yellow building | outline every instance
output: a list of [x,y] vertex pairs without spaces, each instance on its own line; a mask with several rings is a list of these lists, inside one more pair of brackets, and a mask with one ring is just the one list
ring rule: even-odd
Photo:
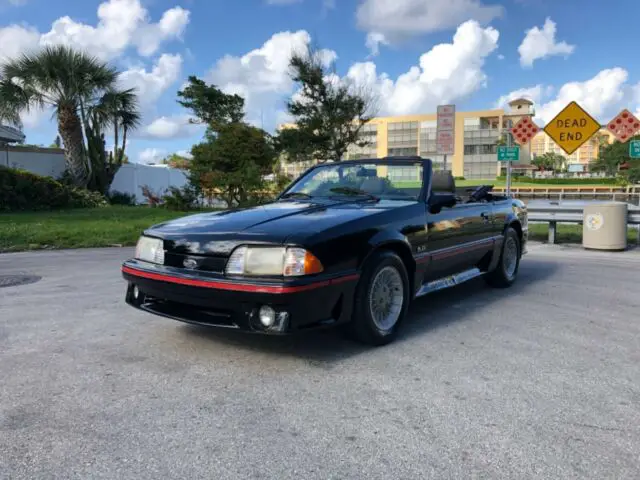
[[603,127],[599,132],[570,155],[566,154],[544,131],[540,131],[531,141],[531,153],[533,158],[548,153],[554,153],[564,156],[567,160],[565,167],[572,171],[586,171],[588,164],[594,161],[598,158],[600,146],[613,143],[615,136]]
[[[509,103],[509,110],[498,109],[478,111],[456,112],[455,125],[455,140],[454,155],[447,155],[446,166],[455,176],[476,179],[494,178],[500,174],[501,165],[497,161],[497,146],[501,139],[508,137],[509,129],[523,117],[534,115],[533,102],[526,99],[517,99]],[[361,131],[361,138],[369,143],[366,147],[350,146],[344,159],[374,158],[403,155],[419,155],[433,160],[435,169],[443,168],[445,156],[436,153],[436,113],[428,114],[373,118]],[[521,148],[519,166],[529,165],[533,155],[545,154],[555,144],[542,132],[533,139],[531,144]],[[297,176],[314,162],[284,164],[281,168],[286,175]],[[576,157],[588,162],[597,156],[597,148],[583,146]],[[292,125],[284,125],[280,128],[292,127]]]

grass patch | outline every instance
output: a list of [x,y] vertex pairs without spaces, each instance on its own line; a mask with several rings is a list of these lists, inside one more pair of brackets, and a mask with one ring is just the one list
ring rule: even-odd
[[65,210],[61,211],[0,214],[0,252],[46,249],[97,247],[106,247],[116,245],[130,246],[135,244],[141,232],[153,224],[194,213],[170,211],[162,208],[115,206],[101,208]]
[[[65,210],[65,211],[0,214],[0,252],[49,249],[99,247],[107,247],[117,245],[129,246],[134,245],[143,230],[157,223],[195,213],[170,211],[160,208],[115,206],[102,208]],[[582,243],[582,225],[557,225],[556,242],[561,243]],[[546,242],[548,237],[548,224],[529,224],[530,240]],[[637,231],[628,228],[628,243],[635,244]]]
[[[556,227],[556,243],[582,243],[583,225],[563,224],[558,224]],[[548,238],[548,224],[544,223],[538,224],[529,223],[529,240],[547,242]],[[635,244],[637,237],[637,230],[628,227],[627,234],[628,243]]]

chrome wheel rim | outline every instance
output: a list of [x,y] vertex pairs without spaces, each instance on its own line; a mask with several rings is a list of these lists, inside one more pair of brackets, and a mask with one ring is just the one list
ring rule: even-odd
[[391,266],[386,266],[378,272],[373,281],[369,296],[369,302],[370,312],[374,323],[377,328],[382,331],[388,331],[396,324],[400,316],[404,299],[404,288],[401,276],[397,269]]
[[503,264],[505,273],[507,277],[511,279],[515,274],[518,258],[518,248],[516,240],[512,236],[506,239],[505,247],[503,254]]

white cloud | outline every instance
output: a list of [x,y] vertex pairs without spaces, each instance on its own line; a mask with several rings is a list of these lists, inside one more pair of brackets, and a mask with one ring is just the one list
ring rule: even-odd
[[539,59],[543,59],[551,56],[560,55],[569,56],[575,49],[575,45],[570,45],[564,41],[556,42],[556,23],[549,18],[547,18],[541,30],[537,25],[526,31],[525,37],[518,48],[520,56],[520,62],[523,67],[532,67],[534,62]]
[[563,85],[558,91],[556,98],[541,105],[536,110],[536,117],[545,123],[549,121],[569,103],[575,101],[594,117],[605,123],[619,111],[631,92],[631,87],[627,84],[628,72],[621,68],[601,70],[595,77],[583,82],[570,82]]
[[500,54],[496,57],[500,60],[504,60],[505,58],[506,57],[502,54]]
[[182,65],[182,59],[180,55],[162,54],[150,72],[143,67],[137,67],[124,71],[120,76],[120,83],[123,88],[136,88],[140,103],[142,108],[147,107],[155,102],[167,89],[171,85],[178,80]]
[[384,34],[376,32],[371,32],[367,34],[366,42],[366,46],[370,51],[371,56],[377,56],[379,53],[380,45],[388,45],[389,43],[384,35]]
[[640,118],[640,82],[633,86],[632,89],[632,104],[631,108],[634,113],[636,117]]
[[138,153],[137,163],[147,164],[154,163],[158,163],[162,160],[167,156],[167,151],[163,149],[151,148],[146,148]]
[[384,35],[388,41],[393,42],[411,36],[450,29],[468,20],[476,20],[483,25],[502,15],[504,8],[498,4],[490,5],[485,4],[480,0],[362,0],[356,14],[358,27],[368,32],[374,32]]
[[537,85],[533,87],[519,89],[501,97],[495,105],[503,106],[511,99],[522,96],[528,96],[535,104],[536,113],[535,119],[541,127],[551,120],[570,102],[575,101],[592,116],[602,123],[607,122],[623,108],[640,107],[640,83],[634,86],[627,83],[628,72],[621,68],[604,69],[593,77],[585,81],[577,81],[566,83],[559,88],[554,98],[550,98],[555,90],[552,86]]
[[[434,111],[438,104],[461,100],[486,85],[487,77],[483,69],[485,60],[498,46],[499,32],[491,27],[484,28],[474,21],[468,21],[458,27],[451,43],[437,45],[420,57],[418,65],[411,66],[407,72],[394,79],[383,73],[378,73],[375,63],[367,62],[353,64],[345,77],[337,80],[350,82],[356,86],[366,87],[379,97],[379,114],[404,114]],[[295,86],[291,79],[288,64],[291,52],[301,50],[312,40],[306,31],[277,33],[262,46],[240,57],[225,57],[218,61],[207,77],[207,81],[218,85],[224,92],[241,94],[246,100],[248,120],[258,125],[264,124],[266,129],[289,119],[288,115],[283,110],[284,102],[294,91]],[[328,64],[338,56],[331,50],[323,52],[324,61]]]
[[61,17],[54,21],[49,31],[42,34],[32,27],[16,25],[0,28],[0,39],[3,50],[2,55],[6,57],[12,57],[27,50],[44,45],[61,44],[83,49],[100,59],[107,60],[115,58],[131,47],[135,47],[140,55],[149,56],[157,52],[162,43],[180,38],[189,21],[189,12],[179,6],[166,11],[158,23],[150,23],[148,11],[141,5],[140,0],[109,0],[100,4],[97,11],[98,22],[95,26],[77,22],[68,16]]
[[[304,52],[311,39],[309,34],[303,30],[295,32],[284,32],[276,33],[260,47],[240,57],[226,56],[219,60],[207,75],[206,80],[215,84],[225,92],[231,94],[239,94],[245,98],[248,120],[259,125],[264,121],[265,125],[274,123],[276,105],[281,104],[284,98],[292,92],[294,84],[290,76],[289,61],[293,52]],[[337,58],[336,52],[329,50],[324,50],[319,53],[327,65]]]
[[554,88],[550,86],[546,87],[541,84],[539,84],[532,87],[524,88],[513,91],[506,95],[501,96],[495,104],[495,108],[506,108],[509,102],[516,99],[523,98],[530,100],[537,105],[541,103],[544,98],[550,96]]
[[193,157],[190,151],[184,150],[180,150],[175,153],[180,156],[188,159],[192,159]]
[[483,28],[475,21],[468,21],[459,26],[451,43],[437,45],[420,57],[419,65],[413,66],[405,73],[401,74],[395,81],[386,74],[378,74],[376,65],[372,62],[354,64],[348,71],[347,78],[358,85],[367,85],[380,97],[380,114],[389,114],[396,115],[434,111],[437,105],[463,99],[486,85],[487,77],[482,68],[485,60],[498,46],[499,32],[491,27]]
[[164,12],[159,24],[147,24],[140,27],[136,35],[135,42],[141,55],[146,56],[153,55],[159,48],[162,42],[169,38],[181,39],[184,31],[189,21],[190,12],[180,7],[176,7]]
[[165,139],[187,138],[192,136],[200,131],[204,130],[204,126],[192,124],[189,121],[190,116],[186,114],[182,115],[166,116],[158,117],[149,124],[141,129],[137,136],[148,137],[158,139]]
[[0,57],[0,61],[10,58],[14,58],[22,53],[30,51],[38,47],[40,36],[39,32],[35,28],[16,25],[9,25],[8,27],[0,28]]

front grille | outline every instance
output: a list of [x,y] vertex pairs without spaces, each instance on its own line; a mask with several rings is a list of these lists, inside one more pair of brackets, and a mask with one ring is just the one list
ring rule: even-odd
[[198,324],[232,328],[240,328],[234,322],[230,312],[219,310],[207,310],[184,304],[158,299],[147,299],[140,307],[142,310],[181,321]]
[[224,273],[225,266],[227,261],[227,257],[215,256],[200,256],[179,254],[177,253],[166,252],[164,265],[179,268],[185,268],[185,260],[189,259],[195,261],[195,267],[189,269],[197,270],[220,273]]

